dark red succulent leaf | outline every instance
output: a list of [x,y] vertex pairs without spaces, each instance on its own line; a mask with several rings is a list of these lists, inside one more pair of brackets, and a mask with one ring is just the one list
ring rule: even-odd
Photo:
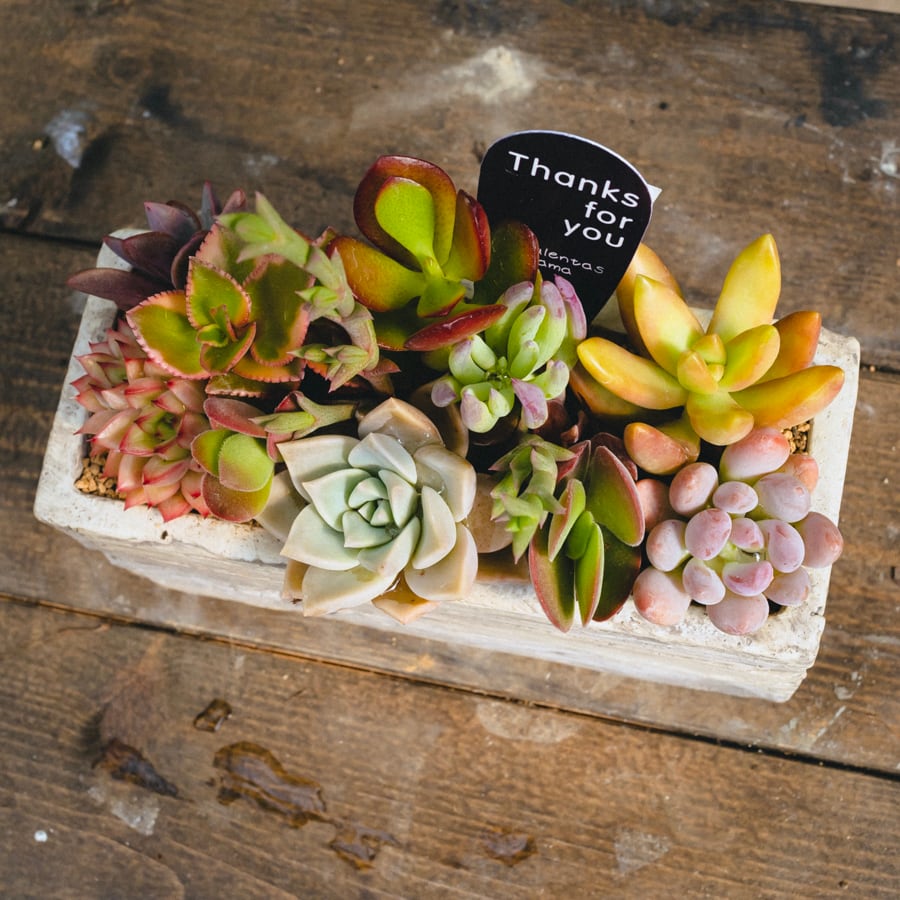
[[200,220],[194,211],[184,204],[174,201],[164,203],[149,201],[144,204],[149,230],[166,233],[176,240],[180,245],[189,240],[194,233],[202,229]]
[[150,231],[135,234],[125,238],[121,238],[114,235],[107,235],[103,240],[104,244],[118,256],[134,268],[157,279],[162,283],[168,285],[173,261],[181,246],[171,235],[157,231]]
[[489,306],[479,307],[446,317],[418,331],[405,341],[404,349],[420,352],[427,352],[445,347],[481,332],[500,318],[508,308],[500,303]]
[[536,236],[527,226],[519,222],[508,221],[500,224],[491,224],[491,244],[490,263],[483,277],[475,283],[474,302],[484,304],[494,304],[505,290],[515,284],[525,281],[533,281],[538,270],[539,246]]
[[491,256],[491,233],[487,215],[480,203],[461,189],[457,196],[452,245],[443,269],[447,277],[478,281],[484,276],[489,267]]
[[168,285],[136,271],[127,271],[111,268],[92,268],[74,274],[67,279],[66,284],[72,289],[113,301],[120,310],[127,311],[142,302],[148,297],[166,289]]

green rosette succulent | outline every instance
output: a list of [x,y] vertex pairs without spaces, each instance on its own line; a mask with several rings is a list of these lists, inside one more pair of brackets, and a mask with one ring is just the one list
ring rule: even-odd
[[278,490],[270,507],[257,519],[277,533],[284,533],[284,521],[291,521],[282,554],[302,568],[302,576],[295,579],[290,567],[284,592],[302,601],[304,615],[320,615],[374,601],[401,586],[413,595],[413,606],[465,598],[474,581],[478,564],[475,543],[465,523],[475,498],[476,474],[471,464],[445,447],[437,429],[425,415],[403,401],[390,398],[359,419],[358,438],[345,435],[321,435],[279,445],[294,491]]
[[575,346],[586,334],[585,312],[571,285],[558,275],[555,283],[543,281],[539,275],[535,282],[522,282],[507,289],[500,299],[504,314],[482,333],[457,342],[450,347],[448,361],[449,373],[436,380],[432,389],[432,402],[442,408],[458,401],[463,424],[473,433],[487,433],[506,417],[517,417],[525,430],[539,428],[548,418],[548,402],[565,393],[575,356]]
[[[578,357],[589,378],[580,378],[578,393],[595,414],[625,416],[634,419],[625,429],[625,444],[631,457],[648,472],[665,475],[698,458],[701,440],[721,447],[738,441],[756,427],[790,427],[812,418],[833,400],[843,384],[843,371],[836,366],[812,365],[822,319],[817,312],[798,312],[772,323],[781,286],[780,265],[773,237],[765,234],[745,248],[731,265],[708,327],[704,328],[682,298],[674,282],[631,273],[619,302],[633,344],[642,350],[637,354],[604,337],[590,337],[578,346]],[[681,410],[679,417],[658,424],[640,421],[646,411]]]

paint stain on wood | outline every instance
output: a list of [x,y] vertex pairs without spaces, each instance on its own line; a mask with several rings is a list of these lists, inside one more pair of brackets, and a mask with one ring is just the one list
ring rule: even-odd
[[228,702],[219,698],[215,698],[195,718],[193,722],[194,727],[199,730],[209,732],[216,732],[223,723],[232,716],[232,708]]
[[215,755],[213,765],[222,771],[222,779],[218,799],[220,803],[229,804],[242,797],[253,801],[262,808],[283,816],[292,827],[301,827],[311,819],[323,820],[326,808],[319,784],[310,779],[289,773],[275,756],[265,748],[251,742],[239,742],[221,748]]
[[131,783],[161,795],[175,797],[179,796],[177,787],[160,775],[152,763],[144,757],[141,752],[116,738],[114,738],[105,744],[100,757],[95,762],[93,767],[104,770],[114,779]]
[[266,748],[251,742],[239,742],[221,748],[214,756],[214,766],[223,772],[218,799],[220,803],[227,805],[242,797],[253,801],[262,809],[280,815],[293,827],[303,827],[310,819],[333,825],[336,833],[328,846],[343,860],[358,870],[368,869],[372,866],[382,846],[386,844],[398,846],[397,840],[390,834],[355,823],[347,822],[328,816],[320,785],[311,779],[288,772],[276,757]]

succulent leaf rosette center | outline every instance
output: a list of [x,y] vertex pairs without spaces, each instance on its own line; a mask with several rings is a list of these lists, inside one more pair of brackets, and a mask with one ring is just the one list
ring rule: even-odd
[[475,498],[476,474],[471,464],[444,446],[438,431],[426,416],[402,401],[390,399],[361,419],[358,438],[344,435],[319,435],[279,446],[302,507],[291,526],[283,551],[285,557],[307,566],[298,596],[303,600],[305,614],[322,614],[372,601],[396,586],[402,577],[406,587],[417,597],[430,602],[463,598],[472,585],[477,571],[477,550],[465,522]]

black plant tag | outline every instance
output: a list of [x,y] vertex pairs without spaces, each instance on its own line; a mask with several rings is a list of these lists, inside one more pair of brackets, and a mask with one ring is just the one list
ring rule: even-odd
[[546,131],[528,131],[510,134],[494,143],[485,154],[480,171],[478,198],[494,227],[506,220],[517,220],[531,227],[540,244],[540,267],[545,279],[559,274],[571,281],[578,293],[590,322],[611,296],[633,256],[649,224],[653,200],[658,191],[649,187],[638,171],[624,159],[596,142],[569,134]]

